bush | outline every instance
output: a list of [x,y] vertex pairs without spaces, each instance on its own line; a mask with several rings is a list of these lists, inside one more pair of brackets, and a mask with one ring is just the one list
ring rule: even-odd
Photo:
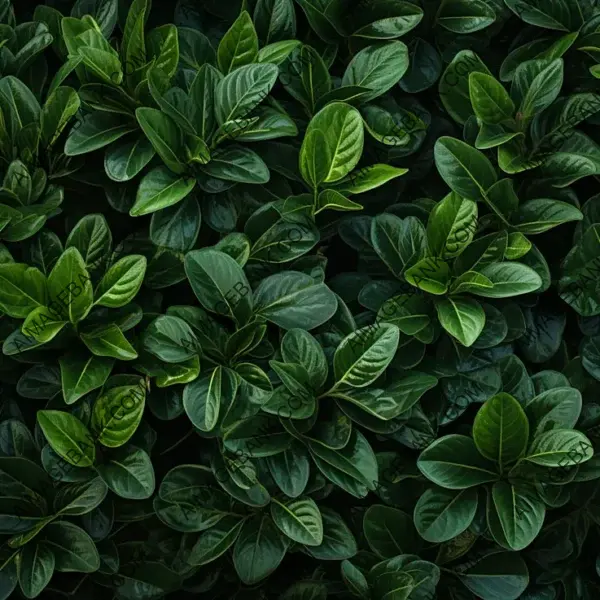
[[27,5],[0,0],[0,325],[2,337],[0,433],[0,597],[142,600],[203,596],[218,600],[470,600],[591,600],[599,595],[600,412],[600,196],[592,186],[600,174],[600,9],[593,0],[227,0],[221,1],[79,0]]

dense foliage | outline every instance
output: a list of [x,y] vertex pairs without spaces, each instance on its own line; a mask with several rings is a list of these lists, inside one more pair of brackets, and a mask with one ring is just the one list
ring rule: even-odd
[[600,277],[600,132],[600,8],[595,0],[183,0],[50,0],[36,5],[0,0],[0,592],[0,600],[11,597],[138,600],[203,597],[219,600],[517,600],[593,600],[600,595]]

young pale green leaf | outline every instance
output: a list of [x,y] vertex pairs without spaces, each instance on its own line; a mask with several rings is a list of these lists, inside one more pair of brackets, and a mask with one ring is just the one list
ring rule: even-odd
[[56,142],[72,117],[76,114],[80,106],[80,99],[75,90],[69,87],[58,87],[47,99],[42,109],[41,116],[41,134],[45,146],[50,147]]
[[444,295],[447,291],[449,282],[451,277],[449,263],[436,257],[427,257],[418,261],[411,267],[405,271],[404,275],[407,282],[416,287],[431,294],[438,295]]
[[332,102],[315,115],[308,126],[305,138],[300,151],[300,171],[304,179],[310,186],[315,188],[322,183],[332,183],[341,180],[355,167],[359,160],[362,152],[364,141],[364,130],[360,113],[354,108],[347,104],[340,102]]
[[327,209],[345,212],[348,211],[362,210],[363,206],[354,202],[336,190],[331,189],[327,189],[320,192],[317,201],[315,215]]
[[526,255],[532,247],[532,244],[524,234],[520,232],[511,232],[508,237],[507,247],[504,256],[508,260],[516,260]]
[[335,189],[340,192],[346,194],[360,194],[378,188],[394,179],[407,173],[409,169],[399,168],[384,164],[374,164],[350,173],[347,178],[339,182],[335,185]]

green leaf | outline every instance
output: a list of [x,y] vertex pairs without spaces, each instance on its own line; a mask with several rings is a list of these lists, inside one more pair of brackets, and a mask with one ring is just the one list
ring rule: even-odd
[[253,585],[264,579],[277,568],[285,556],[288,545],[285,538],[268,515],[256,515],[245,523],[235,545],[233,552],[233,560],[236,572],[245,585]]
[[467,436],[453,434],[442,437],[426,448],[419,457],[417,465],[422,473],[430,480],[444,488],[458,490],[472,487],[499,479],[499,475],[492,463],[480,455],[473,440]]
[[547,67],[543,69],[533,78],[521,103],[519,108],[519,112],[523,121],[527,121],[551,105],[558,96],[562,87],[563,79],[564,63],[562,59],[558,58],[551,62]]
[[111,180],[118,182],[124,182],[129,181],[139,174],[155,155],[155,151],[153,145],[149,139],[144,136],[140,135],[134,139],[129,141],[123,141],[118,144],[113,144],[106,152],[104,160],[104,165],[106,173]]
[[289,500],[282,502],[274,499],[271,505],[271,515],[274,522],[284,534],[292,540],[298,543],[310,546],[319,546],[323,541],[323,526],[321,514],[316,504],[312,498],[306,497],[293,500]]
[[184,145],[183,134],[178,125],[166,114],[154,108],[143,107],[136,110],[136,118],[145,135],[151,143],[157,153],[166,165],[173,173],[180,174],[184,173],[186,169],[186,165],[181,158],[184,154]]
[[457,257],[469,245],[473,238],[477,227],[478,210],[476,202],[462,198],[455,193],[451,193],[436,205],[430,214],[427,225],[427,238],[430,249],[435,255],[445,259]]
[[38,596],[48,584],[54,573],[55,563],[55,557],[48,545],[32,543],[25,547],[19,555],[18,572],[19,583],[22,591],[26,598],[34,598]]
[[491,498],[488,502],[488,521],[492,534],[500,545],[512,550],[519,551],[530,545],[542,528],[545,515],[545,506],[543,501],[537,496],[536,492],[505,481],[498,481],[492,486]]
[[370,231],[366,234],[376,253],[396,277],[400,278],[406,269],[419,261],[426,254],[426,238],[425,229],[418,219],[410,216],[402,219],[395,215],[386,213],[375,216],[370,222]]
[[91,427],[98,441],[105,446],[112,448],[122,446],[133,436],[141,421],[144,411],[146,391],[145,382],[141,379],[141,385],[134,385],[113,387],[98,398],[94,404],[91,421]]
[[111,373],[114,363],[112,359],[99,357],[92,355],[88,357],[75,354],[68,355],[59,359],[60,366],[62,393],[66,404],[72,404],[90,392],[103,386]]
[[512,262],[500,262],[487,265],[478,271],[493,283],[493,288],[482,288],[477,291],[477,295],[489,298],[505,298],[525,294],[538,290],[542,284],[542,280],[538,273],[528,266],[523,264]]
[[464,142],[444,135],[435,142],[434,152],[436,165],[441,176],[451,189],[460,196],[475,201],[484,199],[486,192],[497,180],[497,175],[491,163],[483,153],[473,148]]
[[430,488],[419,498],[414,510],[414,522],[419,535],[431,543],[440,543],[449,541],[463,533],[471,524],[476,514],[478,502],[477,490],[473,488],[462,490],[457,492],[438,488]]
[[108,491],[107,487],[100,477],[96,477],[90,481],[62,487],[58,492],[54,501],[54,506],[60,515],[85,515],[100,505],[106,497]]
[[553,429],[542,434],[535,438],[528,449],[525,460],[547,467],[569,467],[589,460],[593,455],[593,446],[586,436],[580,432],[575,430]]
[[493,553],[482,558],[475,565],[471,566],[459,576],[464,585],[475,595],[486,600],[518,600],[529,585],[529,573],[525,562],[521,555],[515,552],[505,552],[503,553]]
[[333,362],[336,384],[337,388],[343,384],[355,387],[365,387],[379,377],[387,367],[395,355],[399,341],[399,331],[396,326],[386,323],[382,323],[375,326],[370,326],[356,331],[344,338],[336,350]]
[[486,315],[481,305],[473,299],[459,296],[451,296],[437,301],[435,305],[438,317],[441,325],[448,333],[460,341],[464,346],[469,347],[477,340],[484,328],[486,320]]
[[202,171],[207,175],[215,178],[237,183],[262,184],[267,184],[270,180],[270,172],[268,167],[259,155],[253,151],[240,145],[232,145],[219,149],[213,153],[210,162],[202,167]]
[[364,574],[348,560],[344,560],[341,564],[341,575],[344,582],[351,592],[356,596],[363,598],[369,598],[369,586],[366,578]]
[[354,202],[337,191],[332,189],[328,189],[321,191],[317,199],[315,214],[327,209],[345,212],[345,211],[362,210],[363,206]]
[[447,292],[450,275],[450,268],[447,262],[435,257],[428,257],[418,261],[411,267],[405,271],[404,275],[408,283],[425,291],[431,294],[438,295],[442,295]]
[[494,10],[484,2],[480,0],[469,1],[468,3],[458,0],[446,0],[441,6],[437,16],[437,21],[441,26],[454,33],[461,34],[467,34],[479,31],[489,26],[495,21],[496,17]]
[[247,117],[268,95],[276,82],[278,74],[278,69],[275,65],[267,64],[262,65],[254,64],[240,67],[222,79],[216,89],[216,115],[219,126],[233,120]]
[[516,461],[524,455],[527,448],[529,437],[529,423],[521,405],[512,395],[501,393],[489,398],[479,410],[475,418],[473,426],[473,439],[480,453],[487,458],[498,463],[501,470],[508,464]]
[[78,112],[80,105],[80,99],[75,90],[69,87],[58,87],[47,99],[42,109],[41,116],[41,133],[43,142],[46,147],[52,146],[58,139],[70,120]]
[[470,50],[461,50],[454,57],[441,77],[439,83],[439,94],[445,109],[462,126],[474,113],[471,103],[464,100],[469,97],[469,79],[470,73],[477,72],[491,75],[490,71],[477,55]]
[[118,308],[127,305],[136,295],[140,289],[146,272],[147,261],[145,257],[141,255],[130,255],[121,259],[111,267],[98,284],[94,294],[95,298],[94,305],[105,306],[111,308]]
[[33,309],[44,307],[46,301],[46,283],[44,275],[36,268],[20,263],[5,263],[0,265],[0,308],[3,312],[11,317],[25,319]]
[[215,560],[226,552],[235,542],[240,533],[245,521],[237,517],[227,516],[222,519],[212,527],[200,535],[187,558],[190,565],[200,566],[206,564]]
[[370,88],[370,92],[363,98],[363,102],[371,101],[387,92],[403,77],[409,65],[408,50],[404,43],[397,41],[393,41],[370,45],[357,53],[350,62],[344,74],[342,81],[342,86],[358,86]]
[[104,357],[110,357],[122,360],[135,360],[138,356],[136,351],[127,339],[117,324],[110,325],[101,327],[89,333],[80,333],[81,339],[91,352],[97,356]]
[[48,294],[51,300],[48,307],[53,313],[75,324],[86,317],[93,305],[93,290],[89,274],[84,261],[79,251],[74,246],[65,250],[54,266],[48,278]]
[[154,492],[155,484],[154,470],[148,454],[143,450],[130,445],[126,445],[113,452],[107,462],[97,466],[97,471],[108,486],[113,492],[122,498],[136,500],[142,500],[151,497]]
[[122,115],[106,112],[94,112],[84,117],[78,125],[72,128],[66,141],[64,151],[67,156],[75,156],[95,151],[108,145],[136,129],[136,123],[125,119]]
[[394,167],[390,165],[382,164],[374,164],[349,173],[348,178],[336,184],[336,190],[346,194],[358,194],[378,188],[394,179],[407,173],[408,169]]
[[584,217],[580,210],[571,204],[551,199],[534,199],[523,203],[512,217],[512,221],[519,231],[529,235],[542,233],[557,226],[568,222],[577,221],[581,221]]
[[182,200],[191,192],[195,185],[195,180],[188,176],[174,174],[168,167],[161,166],[153,169],[142,178],[139,186],[134,204],[129,213],[133,217],[146,215],[176,204]]
[[506,0],[506,5],[525,22],[543,28],[561,31],[573,31],[579,28],[581,24],[581,10],[579,6],[563,5],[553,0]]
[[334,511],[327,507],[322,507],[321,510],[324,531],[323,542],[320,546],[312,547],[308,547],[306,550],[312,557],[318,560],[343,560],[351,558],[356,555],[358,550],[356,541],[351,531],[341,517]]
[[188,417],[194,426],[203,431],[211,431],[216,427],[221,413],[221,408],[225,409],[232,405],[237,393],[238,383],[233,372],[225,367],[218,366],[205,375],[186,385],[183,392],[183,406]]
[[316,114],[309,124],[300,152],[300,171],[304,179],[311,187],[316,188],[322,183],[331,183],[341,180],[355,167],[359,160],[362,152],[364,141],[364,130],[360,113],[354,108],[347,104],[340,102],[332,102]]
[[513,101],[500,82],[497,81],[493,76],[477,72],[472,72],[469,76],[469,93],[472,106],[476,116],[484,123],[491,124],[497,124],[513,118],[516,108]]
[[259,45],[257,34],[250,16],[244,9],[220,41],[217,52],[217,59],[220,70],[225,74],[230,73],[239,67],[252,63],[257,59]]
[[383,505],[376,504],[369,507],[364,514],[363,523],[363,529],[365,537],[372,551],[382,558],[389,558],[406,553],[410,550],[414,551],[420,547],[420,541],[410,516],[401,510]]
[[310,330],[321,325],[334,315],[338,307],[336,298],[332,291],[323,283],[316,283],[311,276],[295,271],[288,271],[265,278],[254,291],[254,312],[284,329],[300,328]]
[[59,521],[48,524],[45,530],[45,538],[44,542],[51,550],[55,558],[55,571],[64,572],[92,573],[100,568],[100,559],[98,551],[91,537],[81,528],[67,521]]
[[87,427],[76,417],[66,412],[55,410],[43,410],[37,412],[37,420],[48,442],[52,448],[59,456],[72,465],[80,467],[89,467],[93,465],[95,460],[95,448],[94,441]]
[[240,325],[245,324],[250,318],[253,308],[253,298],[250,285],[242,269],[236,261],[228,255],[222,252],[210,249],[193,250],[185,256],[185,271],[193,291],[201,304],[206,310],[230,317]]
[[188,360],[201,352],[200,344],[194,332],[188,323],[181,318],[171,315],[161,315],[152,321],[144,333],[143,338],[144,349],[154,355],[162,361],[168,363],[180,363]]

